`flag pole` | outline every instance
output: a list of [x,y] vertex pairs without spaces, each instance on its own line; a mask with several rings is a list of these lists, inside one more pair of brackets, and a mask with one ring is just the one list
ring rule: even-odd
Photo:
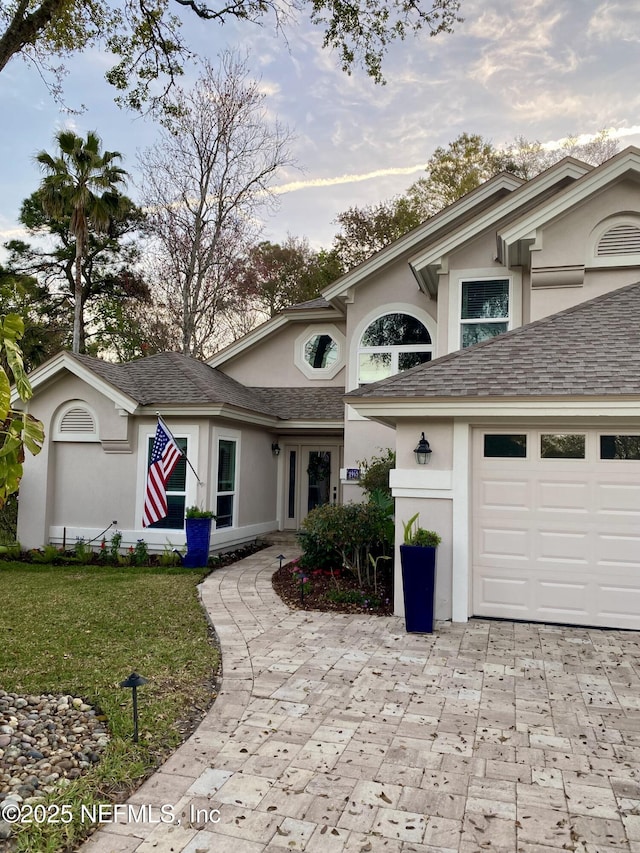
[[[181,453],[185,460],[188,465],[194,474],[196,478],[198,485],[203,485],[195,469],[185,453],[181,449]],[[178,448],[180,449],[174,437],[172,432],[158,410],[158,412],[156,412],[158,419],[163,425],[167,431]]]

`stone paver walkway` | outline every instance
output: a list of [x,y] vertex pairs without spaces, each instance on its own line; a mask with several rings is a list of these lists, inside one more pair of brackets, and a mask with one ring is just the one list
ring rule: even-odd
[[[471,620],[467,625],[440,623],[434,635],[408,635],[400,619],[290,611],[273,593],[270,581],[280,547],[272,547],[211,575],[203,584],[202,597],[220,639],[223,657],[223,689],[196,733],[129,799],[128,814],[117,824],[107,824],[82,848],[87,853],[218,853],[277,853],[300,850],[310,853],[477,853],[640,852],[640,633]],[[175,822],[158,823],[162,804]],[[143,805],[156,808],[135,813]]]

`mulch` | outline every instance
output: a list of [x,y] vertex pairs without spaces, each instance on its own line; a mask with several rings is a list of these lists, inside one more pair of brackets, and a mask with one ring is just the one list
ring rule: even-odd
[[[392,580],[387,573],[380,573],[376,595],[372,587],[360,588],[356,578],[349,573],[337,571],[333,573],[321,570],[305,571],[302,575],[306,580],[301,581],[301,571],[294,562],[283,566],[274,573],[272,580],[274,590],[287,605],[293,609],[312,610],[352,614],[393,615],[393,595]],[[346,593],[361,593],[363,602],[335,601],[328,594],[335,590],[340,590]],[[304,594],[301,598],[301,586],[304,582]]]

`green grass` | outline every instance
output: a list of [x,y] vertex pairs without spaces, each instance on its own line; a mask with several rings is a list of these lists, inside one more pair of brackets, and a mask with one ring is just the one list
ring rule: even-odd
[[[80,803],[104,802],[135,787],[181,740],[177,723],[190,715],[194,707],[205,708],[211,700],[210,680],[218,665],[218,654],[210,640],[207,621],[199,604],[196,587],[206,573],[178,568],[43,566],[0,562],[0,600],[3,612],[0,621],[0,687],[10,692],[69,694],[83,698],[107,716],[111,740],[99,764],[86,775],[51,798],[60,804],[71,804],[75,816],[80,814]],[[17,832],[18,850],[48,853],[70,850],[87,828],[76,821],[66,826],[29,827]],[[118,686],[134,669],[150,681],[138,691],[140,743],[132,743],[131,691]]]

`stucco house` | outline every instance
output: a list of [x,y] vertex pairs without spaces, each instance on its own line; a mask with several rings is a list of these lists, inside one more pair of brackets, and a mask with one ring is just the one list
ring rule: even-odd
[[[64,352],[34,371],[31,411],[45,422],[48,437],[42,454],[27,463],[20,495],[18,539],[27,547],[94,536],[116,518],[126,544],[142,537],[154,548],[183,544],[183,507],[196,503],[217,513],[214,546],[223,547],[275,529],[297,529],[310,509],[322,502],[358,499],[358,462],[393,446],[398,460],[392,475],[399,543],[403,520],[420,511],[420,524],[439,531],[444,539],[438,554],[437,618],[464,621],[473,615],[640,629],[640,151],[630,147],[596,169],[569,157],[528,182],[506,173],[498,175],[326,288],[322,297],[286,310],[202,364],[178,354],[165,354],[118,366]],[[141,515],[146,467],[157,411],[186,448],[201,481],[183,464],[172,477],[169,516],[161,526],[142,530]],[[430,465],[419,465],[413,452],[423,431],[432,448]],[[396,612],[402,613],[401,583],[397,566]]]

